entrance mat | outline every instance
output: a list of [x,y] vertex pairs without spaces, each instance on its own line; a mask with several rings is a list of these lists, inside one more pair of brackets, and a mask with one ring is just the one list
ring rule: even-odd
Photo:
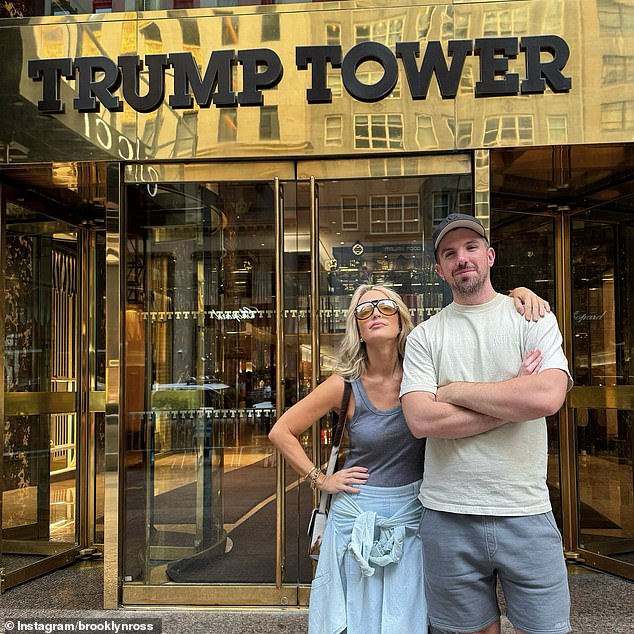
[[[228,534],[231,545],[230,552],[219,553],[217,549],[211,548],[195,555],[172,562],[167,567],[166,573],[170,580],[180,583],[250,583],[267,584],[275,582],[275,517],[276,509],[275,500],[264,506],[242,524]],[[312,493],[306,483],[287,494],[286,520],[286,553],[285,582],[294,583],[299,580],[303,583],[310,583],[312,576],[312,563],[308,556],[308,538],[306,533],[312,501]],[[298,503],[303,511],[298,523]]]
[[[222,474],[222,499],[224,515],[224,523],[234,524],[246,513],[267,498],[275,494],[276,482],[276,467],[264,459],[250,465],[227,472]],[[196,481],[160,494],[154,498],[153,524],[196,524]],[[287,471],[288,482],[293,476],[293,471]]]

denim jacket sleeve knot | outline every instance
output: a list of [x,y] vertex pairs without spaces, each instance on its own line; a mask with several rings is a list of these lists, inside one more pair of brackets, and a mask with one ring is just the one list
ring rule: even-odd
[[338,502],[337,515],[349,525],[350,540],[347,547],[350,554],[359,565],[361,572],[364,576],[372,576],[376,570],[371,564],[384,567],[391,563],[398,563],[402,557],[404,540],[407,528],[417,532],[420,515],[420,506],[418,502],[414,501],[400,509],[389,518],[382,517],[375,512],[365,512],[357,505],[352,496],[344,495],[339,498]]

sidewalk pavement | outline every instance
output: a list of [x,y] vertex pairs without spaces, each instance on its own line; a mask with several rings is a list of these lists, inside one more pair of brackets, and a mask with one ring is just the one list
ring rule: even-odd
[[[0,632],[11,631],[6,625],[8,619],[105,619],[118,621],[122,619],[160,619],[163,634],[240,634],[254,632],[259,634],[304,633],[307,629],[307,610],[298,608],[263,608],[253,609],[221,608],[197,609],[120,609],[115,611],[102,609],[103,564],[99,561],[81,562],[9,590],[0,597]],[[569,567],[569,575],[572,603],[572,624],[574,634],[634,634],[634,583],[623,579],[595,572],[580,566]],[[512,629],[507,620],[503,618],[503,634],[512,634]]]

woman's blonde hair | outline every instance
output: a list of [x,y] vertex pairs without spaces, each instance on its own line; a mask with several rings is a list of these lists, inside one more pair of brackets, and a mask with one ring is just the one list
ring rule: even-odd
[[388,298],[395,301],[398,307],[400,330],[397,342],[399,358],[403,359],[406,339],[413,328],[412,320],[408,309],[399,295],[389,288],[378,285],[363,284],[356,289],[352,297],[346,316],[346,327],[335,372],[347,379],[355,379],[360,377],[366,369],[367,363],[367,354],[365,345],[361,340],[354,311],[362,296],[369,291],[378,291],[382,293]]

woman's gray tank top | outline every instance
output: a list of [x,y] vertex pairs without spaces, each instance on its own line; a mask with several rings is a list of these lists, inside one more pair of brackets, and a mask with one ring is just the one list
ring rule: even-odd
[[400,405],[388,410],[378,410],[371,403],[359,378],[351,382],[355,401],[354,413],[347,425],[350,450],[343,467],[361,466],[367,467],[369,472],[368,485],[390,487],[401,486],[422,479],[424,461],[425,439],[416,439],[408,428]]

